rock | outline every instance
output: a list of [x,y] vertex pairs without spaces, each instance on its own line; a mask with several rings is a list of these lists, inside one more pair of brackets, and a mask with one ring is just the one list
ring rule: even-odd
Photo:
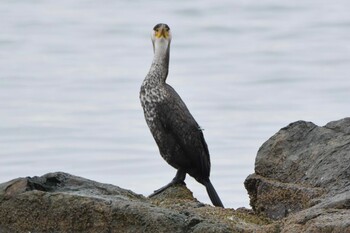
[[59,172],[47,174],[41,177],[23,178],[16,179],[0,185],[0,232],[96,232],[100,233],[107,232],[243,232],[253,232],[268,224],[268,220],[253,215],[251,211],[247,211],[218,208],[202,204],[192,197],[192,193],[184,186],[174,186],[151,199],[116,186],[96,182],[79,177]]
[[262,145],[258,152],[255,165],[255,173],[247,177],[245,183],[253,210],[242,208],[235,210],[209,206],[197,201],[185,185],[172,186],[160,194],[149,198],[116,186],[100,183],[61,172],[51,173],[38,177],[19,178],[0,185],[0,233],[25,232],[39,233],[48,232],[85,232],[89,233],[140,232],[252,232],[262,233],[279,232],[287,233],[312,232],[318,233],[335,232],[350,232],[350,117],[345,119],[328,123],[325,127],[320,127],[310,122],[298,121],[282,129]]
[[262,145],[258,152],[255,163],[255,173],[247,177],[245,185],[250,197],[250,203],[255,212],[276,220],[284,218],[280,226],[283,232],[350,232],[350,117],[341,120],[328,123],[325,127],[320,127],[310,122],[300,121],[291,124],[283,128]]

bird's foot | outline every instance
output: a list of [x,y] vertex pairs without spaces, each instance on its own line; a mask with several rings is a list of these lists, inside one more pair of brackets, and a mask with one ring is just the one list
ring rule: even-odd
[[170,183],[164,186],[159,189],[155,190],[153,193],[148,196],[150,198],[161,193],[161,192],[165,191],[165,190],[173,185],[180,184],[186,185],[186,183],[184,181],[180,180],[172,180]]

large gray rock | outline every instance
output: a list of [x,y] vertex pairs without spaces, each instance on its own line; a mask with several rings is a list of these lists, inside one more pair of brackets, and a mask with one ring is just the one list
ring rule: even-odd
[[191,192],[184,186],[174,186],[152,199],[146,198],[131,191],[111,185],[96,182],[64,173],[51,173],[41,177],[25,178],[16,179],[0,185],[0,232],[37,232],[94,232],[98,233],[129,232],[253,232],[269,223],[266,219],[255,216],[248,210],[235,211],[231,209],[225,209],[208,206],[201,203],[194,199]]
[[262,145],[257,154],[255,165],[255,174],[249,175],[244,184],[250,196],[250,203],[256,213],[261,214],[273,219],[281,219],[288,216],[284,221],[284,231],[289,232],[350,232],[350,117],[341,120],[328,123],[325,127],[320,127],[310,122],[299,121],[291,124],[282,129]]

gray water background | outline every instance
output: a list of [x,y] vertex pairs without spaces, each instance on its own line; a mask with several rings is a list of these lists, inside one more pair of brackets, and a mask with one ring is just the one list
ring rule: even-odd
[[[170,70],[168,81],[179,93],[204,131],[211,155],[212,165],[211,179],[226,207],[249,207],[249,200],[243,185],[244,179],[254,171],[254,160],[259,147],[278,130],[290,123],[302,119],[321,125],[350,115],[350,83],[349,79],[350,59],[350,1],[282,1],[278,0],[260,1],[156,1],[95,1],[0,0],[0,183],[21,176],[34,176],[56,171],[63,171],[95,180],[120,186],[146,195],[173,179],[175,170],[162,159],[146,125],[138,98],[140,85],[148,71],[153,55],[150,36],[153,26],[160,22],[168,23],[173,33]],[[210,203],[204,187],[188,177],[186,182],[199,200]]]

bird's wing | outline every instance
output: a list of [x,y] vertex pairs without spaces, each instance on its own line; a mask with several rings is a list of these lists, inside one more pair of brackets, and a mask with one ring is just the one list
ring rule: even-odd
[[198,170],[200,170],[201,175],[208,178],[210,173],[210,160],[208,148],[206,143],[201,129],[197,123],[180,97],[172,87],[168,85],[167,87],[168,99],[164,103],[159,105],[159,109],[158,115],[161,123],[163,127],[169,134],[173,136],[175,140],[179,145],[185,152],[187,157],[191,161],[192,165],[196,166]]

